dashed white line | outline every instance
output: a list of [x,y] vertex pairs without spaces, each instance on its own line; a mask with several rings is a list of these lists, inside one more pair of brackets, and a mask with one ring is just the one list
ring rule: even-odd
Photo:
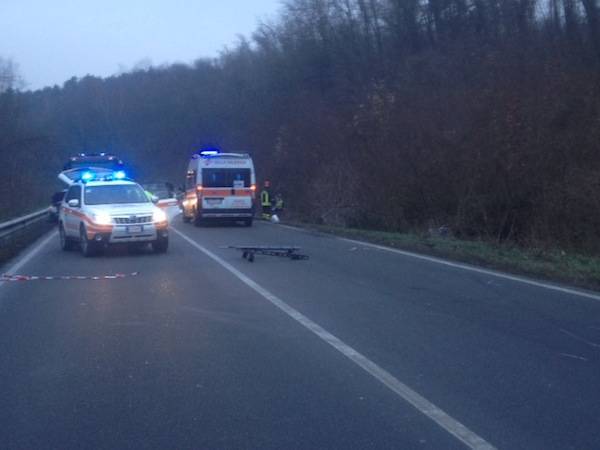
[[579,341],[585,343],[591,347],[600,348],[600,343],[593,342],[574,333],[562,328],[558,329],[563,333],[566,334],[574,339]]
[[565,353],[559,353],[559,356],[561,356],[573,359],[585,361],[589,361],[588,358],[583,357],[581,356]]
[[[52,239],[56,237],[56,230],[48,236],[42,240],[34,247],[16,262],[7,269],[3,271],[4,274],[9,275],[14,275],[19,270],[40,252],[47,243]],[[0,287],[1,287],[8,281],[0,281]]]
[[[439,258],[397,249],[385,246],[362,241],[331,235],[337,240],[368,247],[426,261],[451,267],[487,275],[522,283],[563,293],[587,298],[600,301],[600,295],[590,292],[543,282],[523,277],[461,263],[454,262]],[[286,225],[276,225],[296,231],[307,232],[307,230],[297,227]]]
[[425,398],[400,381],[391,374],[304,315],[264,288],[224,260],[177,229],[173,228],[171,230],[195,248],[205,254],[230,272],[240,280],[290,317],[309,330],[364,370],[449,433],[462,442],[469,448],[476,450],[491,450],[495,447]]

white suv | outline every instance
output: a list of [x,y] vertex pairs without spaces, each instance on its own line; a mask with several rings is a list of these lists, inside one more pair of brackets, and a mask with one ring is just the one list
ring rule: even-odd
[[109,243],[151,243],[154,251],[160,253],[166,252],[168,247],[168,221],[165,212],[153,204],[140,185],[132,181],[115,179],[106,179],[94,180],[92,175],[84,174],[83,178],[71,184],[61,204],[59,222],[60,245],[63,250],[72,250],[78,242],[84,256],[92,256]]

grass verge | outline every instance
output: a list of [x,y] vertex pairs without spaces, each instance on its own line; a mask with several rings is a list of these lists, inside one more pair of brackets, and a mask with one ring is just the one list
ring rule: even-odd
[[545,279],[551,281],[565,283],[588,289],[600,291],[600,257],[589,256],[557,250],[525,248],[507,244],[499,244],[478,240],[461,240],[450,237],[431,236],[412,233],[398,233],[357,229],[293,222],[292,225],[349,238],[442,258],[486,267],[516,274]]

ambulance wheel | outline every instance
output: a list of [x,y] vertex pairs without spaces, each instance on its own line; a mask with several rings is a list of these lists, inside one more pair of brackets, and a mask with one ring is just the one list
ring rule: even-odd
[[243,222],[245,227],[251,227],[253,223],[253,219],[252,218],[248,218],[243,220],[245,221]]
[[80,230],[80,250],[84,257],[88,257],[95,256],[98,252],[98,246],[95,242],[91,241],[87,238],[87,233],[84,225],[81,225]]
[[195,226],[199,227],[203,225],[204,225],[204,221],[200,214],[199,215],[197,211],[195,211],[193,221]]
[[73,250],[75,246],[73,240],[67,237],[64,228],[63,223],[59,224],[59,232],[60,246],[63,251],[69,251]]
[[156,241],[152,242],[152,248],[155,253],[164,253],[167,251],[169,243],[168,237],[158,237]]

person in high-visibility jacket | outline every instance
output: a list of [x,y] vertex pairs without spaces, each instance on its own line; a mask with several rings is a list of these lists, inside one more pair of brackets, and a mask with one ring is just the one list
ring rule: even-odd
[[283,212],[284,208],[284,203],[282,195],[280,193],[276,193],[278,194],[275,194],[272,206],[272,211],[278,215],[281,216]]
[[261,203],[262,209],[262,218],[268,220],[271,218],[272,208],[272,201],[271,194],[269,190],[270,186],[270,182],[268,180],[263,183],[263,189],[260,194]]

